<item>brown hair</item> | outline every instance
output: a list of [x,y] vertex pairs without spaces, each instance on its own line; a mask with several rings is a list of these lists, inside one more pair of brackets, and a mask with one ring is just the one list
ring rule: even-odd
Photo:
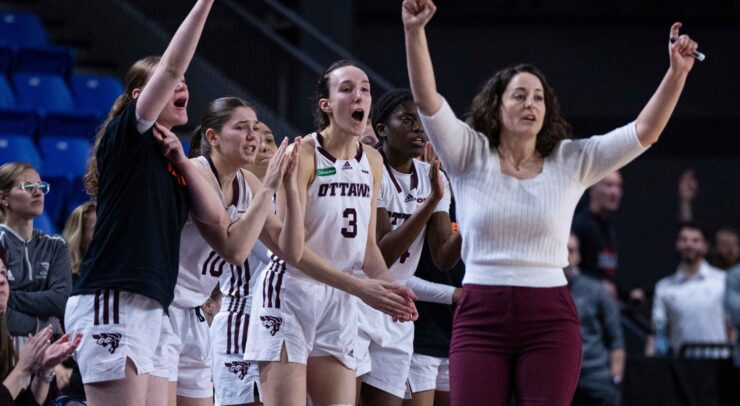
[[84,225],[84,217],[88,214],[96,210],[96,201],[88,201],[76,207],[71,214],[66,224],[62,235],[66,241],[70,255],[71,263],[71,269],[73,274],[78,274],[80,265],[85,254],[82,250],[81,243]]
[[527,64],[520,64],[515,66],[508,67],[497,72],[486,82],[471,103],[469,116],[466,121],[472,128],[486,135],[489,139],[491,148],[497,148],[500,144],[501,123],[500,110],[502,96],[513,77],[520,73],[529,73],[534,75],[539,79],[543,86],[546,110],[542,130],[537,134],[536,151],[543,157],[548,156],[560,140],[571,138],[571,126],[560,114],[559,104],[553,88],[548,85],[544,76],[535,66]]
[[129,69],[125,77],[125,92],[117,98],[113,104],[105,120],[98,129],[96,135],[92,153],[88,165],[87,171],[84,177],[84,186],[87,193],[92,199],[96,198],[98,187],[99,174],[96,157],[101,140],[108,126],[115,116],[119,114],[127,103],[133,100],[133,92],[136,88],[141,89],[148,81],[150,74],[159,62],[161,57],[155,56],[150,56],[141,59],[134,63]]
[[328,127],[330,123],[329,115],[319,107],[319,101],[322,99],[329,98],[330,93],[329,76],[333,71],[347,66],[353,66],[359,68],[359,66],[354,62],[347,60],[340,60],[331,64],[318,79],[317,84],[315,97],[316,109],[314,116],[315,124],[317,128],[317,131],[321,131]]
[[[237,97],[230,96],[216,99],[209,102],[202,114],[200,122],[200,126],[191,140],[191,143],[197,142],[199,149],[199,155],[210,156],[212,151],[211,145],[205,136],[205,132],[209,129],[213,129],[216,133],[220,133],[225,125],[231,118],[234,111],[238,108],[243,107],[251,109],[256,112],[254,107],[242,99]],[[191,150],[194,145],[191,144]]]
[[[32,164],[24,162],[9,162],[0,166],[0,194],[6,195],[6,200],[8,195],[13,186],[15,186],[17,177],[22,172],[29,169],[35,170],[35,168]],[[5,204],[0,204],[0,223],[5,222],[6,212],[6,208]]]

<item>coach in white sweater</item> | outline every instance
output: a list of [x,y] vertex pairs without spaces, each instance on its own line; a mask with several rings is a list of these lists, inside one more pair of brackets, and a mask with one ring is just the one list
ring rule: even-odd
[[462,257],[467,265],[463,291],[455,316],[450,354],[451,397],[453,405],[505,405],[514,387],[519,404],[570,405],[577,381],[581,360],[581,343],[577,314],[562,270],[567,264],[567,242],[575,206],[585,190],[609,173],[627,164],[658,140],[676,104],[694,60],[692,55],[698,45],[685,35],[679,36],[680,22],[671,26],[670,67],[658,89],[634,122],[604,135],[581,140],[570,140],[570,127],[560,115],[557,100],[542,74],[531,65],[520,65],[504,69],[493,76],[474,99],[468,123],[460,121],[437,91],[424,28],[436,10],[431,0],[407,0],[402,3],[410,84],[427,134],[449,175],[458,204],[458,220],[463,239]]

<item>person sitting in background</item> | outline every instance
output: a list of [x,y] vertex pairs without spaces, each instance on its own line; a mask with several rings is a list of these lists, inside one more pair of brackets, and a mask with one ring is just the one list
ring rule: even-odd
[[[60,321],[63,317],[65,305],[71,290],[70,256],[63,238],[46,234],[39,230],[34,230],[34,218],[40,216],[44,209],[44,195],[49,192],[49,184],[41,180],[38,173],[33,166],[27,163],[11,162],[0,166],[0,230],[0,250],[4,253],[7,269],[7,277],[10,287],[7,313],[8,329],[11,335],[22,337],[39,332],[44,326],[53,324],[55,333],[61,333]],[[21,346],[23,340],[19,339],[16,344]]]
[[[714,244],[710,251],[710,263],[714,266],[723,270],[727,270],[740,263],[740,234],[736,228],[728,225],[723,225],[716,232],[714,236]],[[699,186],[693,168],[686,170],[681,174],[678,187],[679,191],[679,222],[690,222],[694,221],[693,208],[693,203],[698,194]]]
[[728,270],[739,264],[740,264],[740,235],[734,227],[725,225],[719,228],[716,232],[714,238],[714,245],[711,251],[711,263],[719,269]]
[[626,287],[617,285],[618,255],[616,230],[613,221],[613,217],[619,209],[623,193],[622,185],[623,185],[622,177],[619,171],[614,171],[589,189],[589,208],[576,214],[573,221],[572,230],[580,242],[582,260],[580,268],[583,273],[602,281],[609,292],[615,297],[628,298],[640,302],[644,301],[644,292],[641,288],[627,289]]
[[725,309],[728,315],[734,331],[735,339],[734,364],[736,369],[739,385],[740,383],[740,297],[740,263],[728,271],[726,278],[725,305]]
[[680,262],[676,272],[662,279],[656,284],[652,314],[655,336],[648,339],[646,352],[648,356],[657,355],[665,355],[666,350],[662,344],[666,337],[674,354],[679,354],[684,344],[723,344],[729,342],[727,320],[723,304],[726,280],[726,274],[706,262],[704,258],[708,249],[704,232],[698,225],[691,223],[684,223],[679,228],[676,248],[680,256]]
[[54,367],[73,353],[82,339],[82,335],[78,334],[70,341],[70,334],[65,334],[55,342],[51,344],[52,330],[50,326],[45,327],[34,336],[29,335],[22,350],[17,355],[14,349],[13,340],[8,331],[5,317],[8,309],[9,291],[8,271],[5,265],[5,259],[0,255],[0,383],[0,405],[47,405],[56,396],[56,389],[50,384],[54,379]]
[[94,227],[97,219],[96,212],[96,205],[95,201],[89,201],[80,205],[73,210],[68,219],[63,232],[63,236],[67,243],[70,255],[71,262],[72,278],[73,284],[79,276],[79,268],[83,258],[92,239]]
[[619,309],[615,300],[597,279],[582,274],[579,269],[580,258],[579,242],[577,237],[572,233],[567,243],[569,264],[564,270],[578,313],[583,344],[583,360],[578,384],[572,406],[611,405],[616,406],[620,404],[621,392],[618,385],[621,381],[624,373],[626,355],[625,354],[623,333],[621,328]]

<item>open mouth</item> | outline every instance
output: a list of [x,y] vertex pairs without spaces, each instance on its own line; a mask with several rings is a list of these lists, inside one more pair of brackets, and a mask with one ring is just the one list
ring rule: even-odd
[[179,108],[183,108],[186,107],[187,103],[187,98],[185,97],[180,98],[176,99],[174,103],[175,107]]
[[412,139],[412,141],[413,143],[418,146],[424,146],[426,143],[426,141],[424,137],[416,137]]
[[533,115],[527,115],[523,117],[524,120],[529,121],[536,121],[536,117]]
[[364,116],[364,110],[360,109],[358,109],[354,111],[353,110],[352,117],[353,120],[361,122],[363,120]]

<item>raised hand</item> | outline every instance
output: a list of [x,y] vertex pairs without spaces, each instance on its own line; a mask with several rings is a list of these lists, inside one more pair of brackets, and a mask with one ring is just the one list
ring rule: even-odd
[[677,22],[671,26],[669,42],[669,46],[670,68],[679,73],[688,73],[692,68],[695,62],[694,51],[698,49],[698,44],[685,34],[679,36],[679,31],[683,23]]
[[283,179],[284,187],[297,190],[297,177],[298,170],[300,153],[301,137],[297,136],[294,140],[293,144],[289,147],[289,154],[288,158],[284,164],[286,166],[284,172]]
[[155,122],[153,129],[153,134],[156,140],[160,145],[164,157],[177,167],[179,167],[184,163],[188,161],[188,159],[184,152],[182,145],[178,137],[168,129]]
[[402,20],[404,25],[404,29],[408,31],[412,30],[423,29],[430,20],[436,11],[436,6],[432,0],[404,0],[402,4]]
[[16,367],[22,371],[29,374],[35,371],[41,363],[45,351],[50,344],[49,341],[52,335],[52,330],[50,326],[47,326],[34,336],[29,335],[19,355]]
[[70,338],[70,333],[66,333],[53,343],[46,348],[43,354],[39,367],[40,370],[50,370],[66,359],[69,358],[79,345],[83,337],[81,333],[77,333],[71,341]]
[[440,169],[441,163],[437,160],[431,143],[427,142],[425,147],[423,160],[431,165],[429,175],[430,183],[432,187],[429,198],[437,202],[441,200],[444,196],[444,185]]
[[289,155],[286,153],[288,149],[288,137],[284,138],[275,154],[271,159],[266,170],[263,182],[263,186],[275,192],[282,181],[284,176]]

